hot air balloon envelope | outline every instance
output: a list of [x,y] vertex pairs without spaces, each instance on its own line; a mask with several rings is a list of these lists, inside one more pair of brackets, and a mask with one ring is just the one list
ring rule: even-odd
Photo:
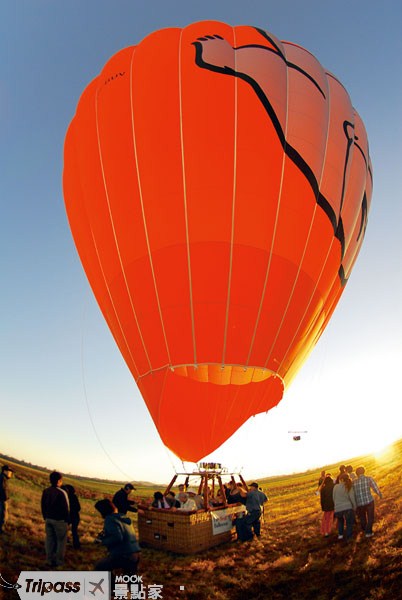
[[79,255],[100,308],[149,409],[163,442],[183,460],[198,461],[220,445],[251,416],[271,409],[281,400],[283,392],[319,339],[339,299],[359,251],[364,235],[371,196],[372,179],[366,131],[343,86],[306,50],[255,27],[232,27],[223,23],[208,21],[154,32],[137,45],[118,52],[84,91],[66,137],[63,185],[68,218]]

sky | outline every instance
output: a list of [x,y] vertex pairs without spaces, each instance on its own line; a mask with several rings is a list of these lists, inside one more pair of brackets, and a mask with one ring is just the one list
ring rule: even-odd
[[[65,134],[83,90],[116,51],[138,43],[153,30],[168,27],[182,27],[194,21],[219,20],[234,25],[259,26],[280,38],[304,46],[344,84],[367,129],[374,172],[374,190],[365,241],[348,285],[325,332],[278,407],[266,414],[253,417],[207,460],[220,462],[230,470],[241,469],[245,479],[302,471],[377,450],[402,436],[401,402],[402,326],[402,73],[399,65],[402,52],[402,4],[400,0],[372,1],[274,0],[225,1],[113,0],[2,0],[0,27],[0,275],[1,279],[0,392],[0,453],[63,472],[119,480],[168,482],[175,473],[189,468],[164,447],[135,384],[103,320],[81,267],[67,222],[62,191],[63,147]],[[302,431],[300,442],[293,441],[293,431]]]

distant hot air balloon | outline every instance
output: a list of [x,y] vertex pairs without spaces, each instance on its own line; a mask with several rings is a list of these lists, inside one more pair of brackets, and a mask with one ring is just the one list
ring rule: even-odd
[[363,240],[372,191],[372,174],[365,129],[343,86],[306,50],[257,28],[206,21],[180,29],[165,29],[149,35],[140,44],[117,52],[83,93],[66,137],[63,185],[69,223],[87,277],[116,342],[142,394],[164,443],[183,460],[196,461],[209,454],[233,434],[250,416],[272,409],[281,400],[283,392],[321,335],[341,295]]

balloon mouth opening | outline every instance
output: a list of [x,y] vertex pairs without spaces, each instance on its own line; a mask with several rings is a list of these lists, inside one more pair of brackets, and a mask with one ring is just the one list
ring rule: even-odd
[[182,365],[171,368],[175,375],[203,383],[212,383],[218,385],[246,385],[252,383],[260,383],[272,377],[279,377],[279,375],[267,368],[252,366],[235,365],[208,363],[195,365],[193,364]]

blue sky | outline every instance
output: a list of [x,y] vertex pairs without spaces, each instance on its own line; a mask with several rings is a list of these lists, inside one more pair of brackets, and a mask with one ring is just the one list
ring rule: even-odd
[[[402,54],[402,3],[398,0],[382,3],[354,0],[333,2],[285,0],[214,1],[90,0],[3,0],[0,27],[0,134],[1,271],[0,452],[63,471],[120,479],[169,480],[180,464],[163,446],[137,390],[92,297],[72,241],[64,209],[61,185],[64,137],[81,92],[115,51],[137,43],[153,30],[208,19],[259,26],[284,39],[304,46],[345,85],[367,128],[374,171],[374,192],[365,242],[351,278],[331,322],[311,356],[277,409],[251,420],[212,457],[231,468],[242,467],[246,478],[302,470],[376,449],[380,446],[402,436],[400,371],[402,338],[402,78],[399,60]],[[308,430],[299,444],[292,441],[288,430]]]

